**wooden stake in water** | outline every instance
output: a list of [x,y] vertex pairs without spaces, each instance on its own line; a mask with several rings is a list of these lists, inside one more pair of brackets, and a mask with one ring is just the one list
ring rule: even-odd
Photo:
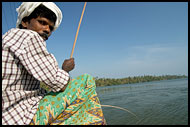
[[78,35],[79,29],[80,29],[80,25],[82,20],[85,9],[86,5],[87,2],[85,2],[81,16],[78,27],[75,38],[72,50],[70,57],[71,58],[72,58],[75,46]]

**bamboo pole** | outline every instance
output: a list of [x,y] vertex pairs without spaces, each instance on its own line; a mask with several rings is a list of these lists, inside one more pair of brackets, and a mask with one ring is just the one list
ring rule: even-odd
[[80,25],[82,20],[85,9],[86,5],[87,2],[85,2],[81,16],[78,26],[77,33],[76,31],[75,39],[73,45],[72,51],[70,57],[71,58],[72,58],[75,46],[78,35],[79,29],[80,29]]

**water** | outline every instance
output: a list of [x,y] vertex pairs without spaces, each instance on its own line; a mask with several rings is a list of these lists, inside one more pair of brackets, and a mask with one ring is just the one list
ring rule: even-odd
[[109,105],[118,106],[126,109],[134,113],[137,117],[137,118],[133,115],[128,112],[119,109],[107,107],[102,107],[104,115],[108,125],[188,125],[188,78],[185,79],[180,79],[160,81],[151,82],[145,83],[131,84],[119,85],[115,86],[97,87],[97,93],[99,97],[100,101],[102,105]]

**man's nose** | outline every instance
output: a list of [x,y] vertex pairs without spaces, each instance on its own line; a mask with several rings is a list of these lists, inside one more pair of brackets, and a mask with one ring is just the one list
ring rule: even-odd
[[43,31],[45,33],[49,35],[50,34],[50,30],[49,25],[46,25]]

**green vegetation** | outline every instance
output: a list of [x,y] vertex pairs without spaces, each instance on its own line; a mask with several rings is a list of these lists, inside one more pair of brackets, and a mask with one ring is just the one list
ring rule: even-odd
[[119,79],[109,78],[100,78],[96,77],[95,79],[97,88],[99,86],[109,86],[114,85],[129,84],[137,83],[148,82],[153,81],[168,80],[172,79],[187,78],[187,76],[183,75],[169,75],[157,76],[153,76],[146,75],[142,76],[138,76],[123,78]]

